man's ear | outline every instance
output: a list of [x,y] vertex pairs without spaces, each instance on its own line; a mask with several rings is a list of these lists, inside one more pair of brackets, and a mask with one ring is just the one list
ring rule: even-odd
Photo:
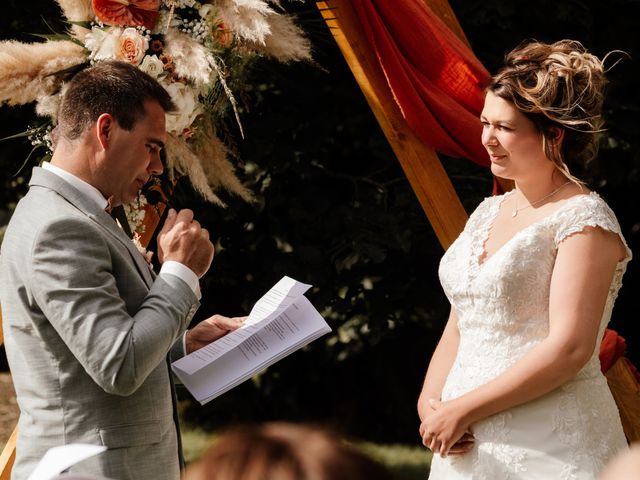
[[103,113],[97,118],[95,126],[95,134],[103,150],[107,150],[109,146],[111,137],[112,138],[115,125],[115,120],[112,115],[107,113]]

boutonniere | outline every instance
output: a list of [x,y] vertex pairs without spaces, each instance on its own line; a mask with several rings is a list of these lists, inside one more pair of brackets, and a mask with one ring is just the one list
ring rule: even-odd
[[152,260],[154,252],[153,251],[149,251],[144,247],[140,241],[141,237],[139,233],[135,232],[133,235],[132,241],[147,263],[151,266],[152,264]]

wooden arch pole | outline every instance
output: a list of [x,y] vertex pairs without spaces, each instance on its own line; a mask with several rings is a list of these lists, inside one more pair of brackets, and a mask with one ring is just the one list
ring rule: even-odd
[[[16,426],[0,454],[0,480],[10,480],[11,472],[15,459],[17,434],[17,426]],[[0,312],[0,346],[3,342],[2,317],[1,309]]]
[[[467,219],[467,215],[454,188],[435,151],[419,139],[409,127],[396,103],[374,52],[370,50],[365,35],[349,0],[316,1],[321,12],[375,116],[399,161],[442,246],[446,249],[457,237],[462,230]],[[466,42],[464,35],[447,0],[430,0],[425,2]]]

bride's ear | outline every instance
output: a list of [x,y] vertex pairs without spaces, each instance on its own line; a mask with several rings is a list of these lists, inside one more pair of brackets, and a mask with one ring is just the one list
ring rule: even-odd
[[564,128],[556,127],[558,126],[549,127],[547,131],[547,139],[556,149],[561,147],[565,132]]

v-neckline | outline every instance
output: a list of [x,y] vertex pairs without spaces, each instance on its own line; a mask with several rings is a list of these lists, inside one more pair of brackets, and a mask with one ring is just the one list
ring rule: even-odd
[[489,257],[486,248],[486,244],[490,237],[494,226],[495,221],[500,211],[500,208],[505,199],[512,194],[516,190],[512,190],[505,194],[494,204],[491,216],[488,220],[489,225],[483,232],[483,238],[479,238],[481,248],[479,249],[480,253],[476,256],[475,261],[478,269],[482,269],[486,264],[503,250],[517,237],[523,232],[533,227],[546,222],[565,208],[567,204],[571,203],[574,199],[582,197],[587,197],[596,193],[592,191],[587,194],[580,194],[572,196],[565,200],[561,206],[549,214],[537,220],[522,228],[516,232],[494,252]]

